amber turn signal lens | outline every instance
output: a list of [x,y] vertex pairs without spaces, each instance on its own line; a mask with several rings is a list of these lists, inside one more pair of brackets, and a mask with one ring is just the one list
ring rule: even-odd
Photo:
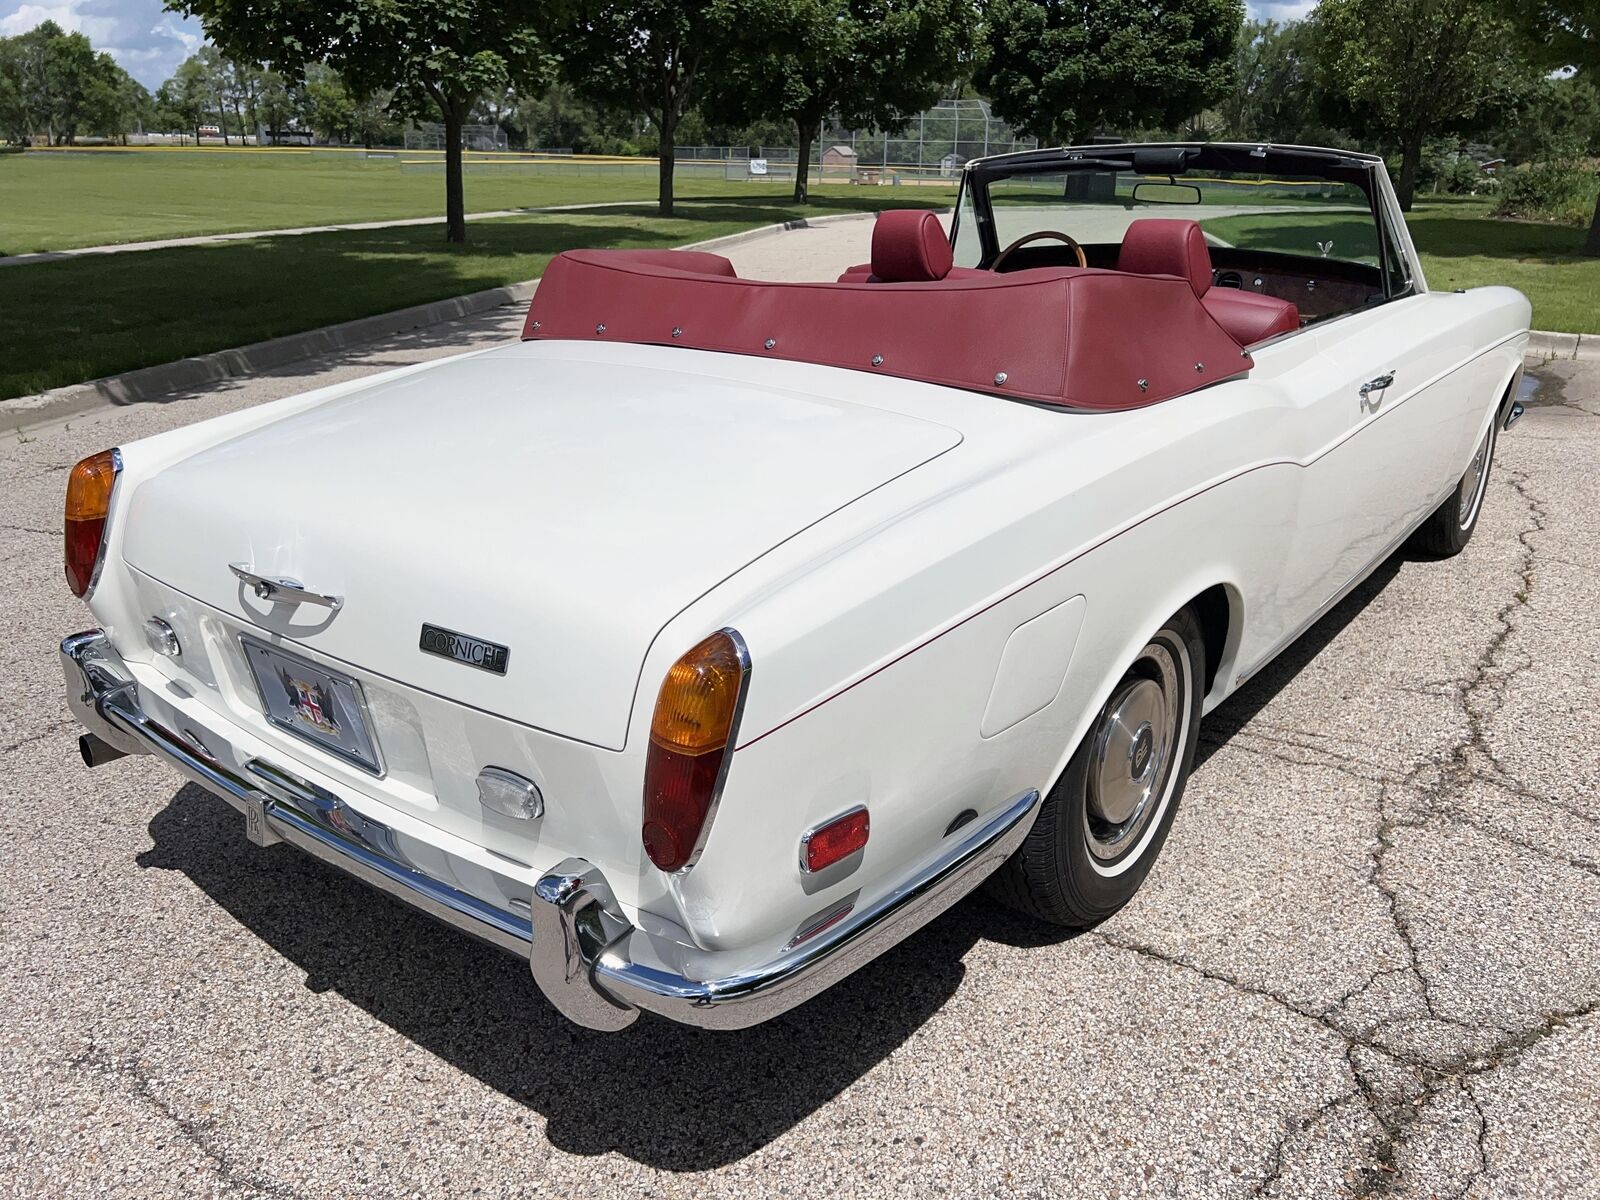
[[69,473],[65,505],[65,540],[64,551],[66,579],[73,593],[81,597],[89,590],[100,554],[113,486],[121,465],[119,453],[114,449],[100,452],[77,463]]
[[671,666],[662,684],[653,716],[645,769],[642,841],[651,861],[661,870],[676,871],[690,864],[701,839],[724,772],[749,671],[748,656],[737,634],[725,629],[705,639]]

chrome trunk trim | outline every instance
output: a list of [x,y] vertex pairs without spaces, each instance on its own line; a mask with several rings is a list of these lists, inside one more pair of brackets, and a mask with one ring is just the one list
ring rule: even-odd
[[247,836],[261,846],[284,841],[468,934],[527,958],[537,985],[564,1016],[591,1029],[618,1030],[633,1022],[641,1009],[702,1028],[739,1029],[770,1019],[822,991],[911,934],[972,890],[1019,847],[1038,815],[1039,792],[1029,790],[949,833],[908,876],[859,901],[848,916],[803,941],[782,934],[772,945],[711,953],[637,929],[622,911],[601,869],[580,858],[568,859],[536,881],[525,917],[433,877],[410,860],[392,828],[363,816],[333,793],[257,756],[237,771],[193,739],[170,731],[143,711],[136,682],[104,632],[94,630],[64,639],[59,650],[72,711],[90,735],[124,754],[153,753],[245,815]]

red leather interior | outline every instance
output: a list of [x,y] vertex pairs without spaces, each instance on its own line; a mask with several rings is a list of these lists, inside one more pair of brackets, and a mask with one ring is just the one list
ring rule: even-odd
[[922,283],[774,283],[658,265],[618,251],[568,251],[550,263],[531,305],[523,337],[672,345],[842,367],[1059,405],[1104,411],[1142,407],[1248,371],[1250,361],[1180,279],[1067,267],[996,275],[986,272]]
[[1212,287],[1202,299],[1202,304],[1217,322],[1242,346],[1247,346],[1281,334],[1297,331],[1300,327],[1300,315],[1296,305],[1287,300],[1234,288]]
[[611,251],[621,261],[694,273],[736,277],[736,272],[730,260],[723,256],[704,251],[635,249]]
[[953,265],[952,249],[948,238],[934,213],[924,210],[891,210],[880,213],[872,229],[871,271],[878,281],[891,283],[930,282],[944,279]]
[[1140,219],[1132,222],[1125,232],[1117,262],[1118,271],[1152,275],[1174,275],[1188,280],[1196,296],[1203,297],[1212,285],[1212,269],[1210,257],[1200,226],[1194,220]]
[[1207,311],[1242,347],[1300,327],[1299,309],[1291,302],[1253,292],[1212,287],[1213,274],[1209,251],[1199,224],[1192,220],[1164,219],[1143,219],[1132,222],[1125,232],[1117,263],[1119,271],[1143,274],[1177,276],[1187,280]]

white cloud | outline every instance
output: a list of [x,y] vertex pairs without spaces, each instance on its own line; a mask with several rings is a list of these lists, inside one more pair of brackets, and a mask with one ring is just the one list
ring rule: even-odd
[[49,19],[68,31],[85,33],[96,49],[109,53],[122,67],[152,91],[171,75],[179,63],[200,47],[204,39],[198,21],[165,12],[161,0],[51,0],[45,3],[13,3],[9,0],[0,0],[0,36],[20,34]]
[[1253,20],[1273,20],[1283,22],[1306,18],[1315,8],[1318,0],[1246,0],[1247,16]]

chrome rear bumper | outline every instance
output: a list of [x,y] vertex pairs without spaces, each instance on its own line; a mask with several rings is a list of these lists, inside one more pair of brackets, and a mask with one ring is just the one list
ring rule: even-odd
[[560,1012],[582,1026],[604,1030],[623,1029],[643,1010],[703,1028],[742,1028],[770,1019],[818,993],[897,943],[971,891],[1021,845],[1038,813],[1039,794],[1030,790],[951,834],[907,879],[854,901],[810,936],[744,952],[707,952],[664,940],[635,927],[624,914],[599,867],[571,857],[537,880],[528,901],[528,915],[500,907],[429,874],[408,858],[393,830],[360,814],[334,794],[256,756],[237,770],[196,742],[161,725],[142,710],[136,681],[103,632],[95,630],[64,639],[60,647],[69,705],[87,732],[82,751],[90,766],[126,754],[154,753],[243,813],[248,837],[260,846],[284,841],[467,933],[529,959],[534,980]]

